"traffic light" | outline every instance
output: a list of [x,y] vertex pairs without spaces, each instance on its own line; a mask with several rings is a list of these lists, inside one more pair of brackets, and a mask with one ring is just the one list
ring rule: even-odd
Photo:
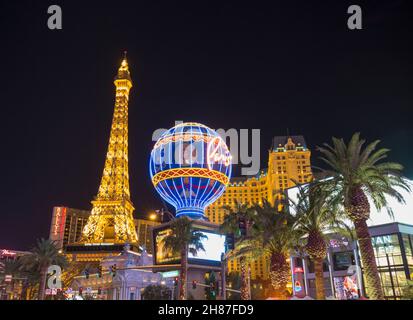
[[210,285],[210,295],[212,299],[215,299],[216,295],[216,289],[215,282],[211,282]]
[[246,220],[244,217],[240,217],[239,220],[239,226],[240,236],[243,237],[247,235]]
[[216,281],[215,286],[216,290],[215,290],[217,294],[220,290],[220,286],[219,281]]
[[85,269],[84,272],[86,279],[89,279],[89,270],[87,269]]
[[226,237],[226,251],[229,251],[234,249],[235,245],[235,243],[234,234],[230,233],[232,234],[227,234]]
[[83,290],[83,288],[81,287],[79,287],[79,295],[82,296]]
[[194,280],[192,282],[192,288],[195,290],[197,286],[197,282],[198,281]]
[[100,295],[102,290],[99,286],[98,291],[98,295]]
[[115,277],[116,276],[117,266],[116,264],[115,264],[111,266],[111,271],[112,277]]
[[102,267],[100,264],[98,267],[98,277],[101,278],[102,278]]
[[178,284],[178,277],[175,277],[173,282],[174,286],[177,286]]

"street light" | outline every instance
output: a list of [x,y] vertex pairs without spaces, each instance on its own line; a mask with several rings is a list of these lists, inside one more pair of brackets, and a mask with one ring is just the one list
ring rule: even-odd
[[167,210],[166,210],[163,208],[159,210],[155,210],[155,211],[158,215],[159,213],[161,217],[161,223],[165,222],[164,221],[164,215],[165,213],[169,215],[168,216],[170,220],[174,220],[175,218],[172,213]]
[[149,215],[149,219],[152,220],[156,220],[157,216],[156,213],[152,213]]

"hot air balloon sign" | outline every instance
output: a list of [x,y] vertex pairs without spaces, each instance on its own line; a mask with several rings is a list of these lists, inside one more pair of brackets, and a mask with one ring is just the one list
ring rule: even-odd
[[217,132],[204,125],[197,123],[182,123],[168,130],[158,139],[151,153],[149,168],[153,185],[163,199],[175,207],[177,217],[184,215],[194,219],[204,219],[206,207],[215,201],[221,196],[230,180],[231,172],[232,157],[225,142]]

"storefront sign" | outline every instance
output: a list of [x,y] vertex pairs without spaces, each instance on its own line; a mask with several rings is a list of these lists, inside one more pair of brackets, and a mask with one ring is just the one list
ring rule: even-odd
[[179,276],[179,271],[177,270],[172,270],[174,271],[161,272],[162,277],[164,278],[168,278],[175,277]]

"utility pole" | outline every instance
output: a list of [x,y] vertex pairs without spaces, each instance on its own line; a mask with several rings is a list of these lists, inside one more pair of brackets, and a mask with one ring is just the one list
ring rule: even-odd
[[222,290],[222,296],[223,300],[226,300],[226,273],[227,261],[224,253],[222,253],[221,258],[221,272]]

